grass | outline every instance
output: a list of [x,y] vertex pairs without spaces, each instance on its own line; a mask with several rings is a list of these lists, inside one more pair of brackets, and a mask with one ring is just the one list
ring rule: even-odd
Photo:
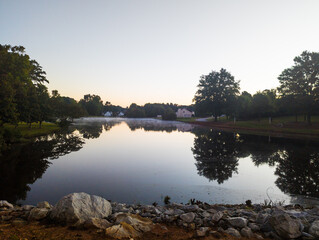
[[176,121],[184,122],[189,123],[196,121],[196,119],[199,119],[197,117],[193,117],[191,118],[177,118]]
[[[203,125],[214,127],[229,129],[235,129],[244,132],[248,133],[248,132],[256,134],[274,133],[280,134],[299,135],[306,135],[317,138],[319,137],[319,116],[312,116],[311,121],[313,125],[307,125],[307,122],[305,121],[303,116],[298,116],[298,122],[295,121],[295,116],[286,116],[282,117],[276,117],[272,119],[271,125],[268,118],[261,118],[259,122],[257,119],[244,121],[238,121],[237,120],[235,124],[233,119],[226,119],[226,117],[220,118],[216,124],[213,118],[209,118],[206,122],[202,123],[196,123]],[[196,121],[196,118],[192,118],[188,119],[176,119],[179,121],[193,123]]]
[[27,123],[20,122],[17,127],[15,125],[9,124],[4,124],[4,126],[3,126],[5,129],[17,132],[19,132],[19,135],[21,135],[20,139],[21,141],[35,137],[45,135],[56,131],[60,129],[61,128],[57,125],[53,123],[43,122],[42,125],[41,129],[40,126],[38,123],[32,123],[31,125],[31,129]]

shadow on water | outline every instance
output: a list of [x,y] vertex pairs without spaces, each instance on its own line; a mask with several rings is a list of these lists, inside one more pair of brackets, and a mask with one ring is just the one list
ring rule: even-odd
[[232,177],[233,174],[238,172],[238,162],[240,158],[246,157],[250,156],[255,166],[266,164],[270,166],[275,166],[275,174],[278,178],[275,182],[276,186],[284,193],[294,195],[300,195],[319,198],[319,146],[318,142],[305,141],[288,139],[274,138],[250,135],[242,135],[226,132],[200,129],[200,130],[193,131],[195,135],[194,144],[192,151],[196,160],[196,165],[199,175],[204,176],[212,181],[216,181],[220,184]]
[[58,134],[52,134],[45,137],[41,137],[29,144],[19,145],[15,145],[12,150],[3,154],[0,159],[0,199],[5,199],[13,203],[26,198],[27,193],[30,189],[29,184],[33,184],[37,179],[41,178],[43,174],[51,164],[50,160],[56,159],[71,152],[80,150],[84,143],[82,138],[73,133],[60,133]]

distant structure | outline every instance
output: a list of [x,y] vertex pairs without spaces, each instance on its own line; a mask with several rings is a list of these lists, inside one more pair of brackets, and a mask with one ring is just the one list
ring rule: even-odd
[[107,117],[111,117],[112,116],[112,112],[109,111],[105,113],[104,116]]
[[118,117],[123,117],[124,115],[124,113],[123,112],[119,112],[118,115]]
[[179,108],[176,113],[177,118],[191,118],[194,113],[192,112],[191,112],[185,108]]

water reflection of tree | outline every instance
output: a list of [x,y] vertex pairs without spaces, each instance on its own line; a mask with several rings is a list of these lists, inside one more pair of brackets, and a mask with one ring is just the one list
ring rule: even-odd
[[282,191],[286,193],[302,195],[306,195],[314,197],[319,197],[319,153],[317,148],[307,147],[302,148],[298,147],[293,147],[291,146],[285,150],[280,153],[281,157],[276,168],[275,173],[278,177],[276,184]]
[[11,202],[15,202],[21,199],[25,199],[27,193],[31,188],[27,185],[34,183],[37,179],[42,177],[43,174],[50,165],[50,159],[55,159],[61,156],[80,149],[84,143],[83,139],[74,134],[54,134],[49,136],[40,138],[36,141],[32,143],[23,145],[15,145],[12,150],[3,154],[0,159],[0,199],[5,199]]
[[192,149],[194,156],[196,160],[196,164],[199,175],[204,176],[210,180],[217,180],[218,183],[222,183],[226,180],[231,177],[234,172],[237,172],[238,160],[240,158],[250,156],[253,162],[257,166],[263,164],[267,164],[271,166],[275,166],[275,173],[278,177],[275,183],[282,191],[289,194],[304,195],[315,197],[319,197],[319,151],[318,144],[311,142],[294,140],[290,140],[277,138],[269,141],[268,137],[264,137],[249,135],[243,135],[239,136],[231,133],[203,130],[198,132],[194,132],[196,136],[194,140],[194,145]]
[[195,137],[194,144],[192,149],[194,156],[196,160],[196,165],[198,172],[198,174],[204,176],[210,180],[217,180],[218,183],[222,183],[226,180],[231,177],[233,173],[237,173],[238,162],[239,146],[240,142],[239,138],[235,135],[230,133],[215,131],[211,130],[205,134],[199,134]]

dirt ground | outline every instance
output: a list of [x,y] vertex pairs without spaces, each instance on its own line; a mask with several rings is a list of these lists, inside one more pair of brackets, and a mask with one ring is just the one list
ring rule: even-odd
[[[42,225],[38,223],[29,223],[28,225],[22,226],[17,227],[10,224],[0,224],[0,240],[60,240],[99,240],[103,239],[106,240],[110,240],[114,238],[112,238],[105,236],[104,231],[94,230],[81,230],[71,229],[67,227],[58,226],[54,225]],[[217,239],[222,240],[238,240],[238,238],[232,237],[228,235],[224,234],[217,233],[206,237],[195,237],[195,231],[190,231],[179,227],[173,226],[166,226],[157,224],[154,229],[150,232],[144,234],[141,240],[173,240],[192,239],[213,240]],[[250,238],[250,240],[256,240],[251,238]]]

